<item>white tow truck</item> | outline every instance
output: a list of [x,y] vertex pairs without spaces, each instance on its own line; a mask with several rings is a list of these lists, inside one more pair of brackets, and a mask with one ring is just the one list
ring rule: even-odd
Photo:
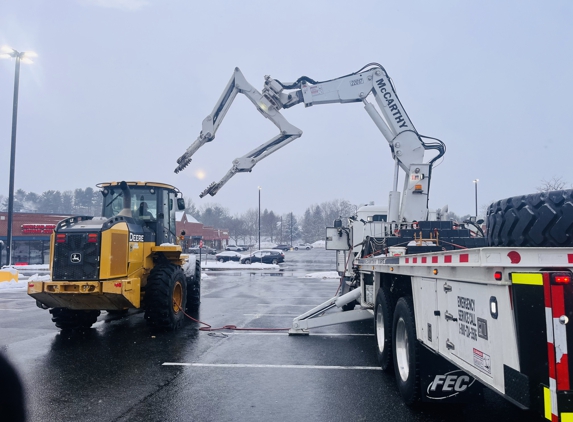
[[[378,361],[384,371],[394,371],[404,403],[412,404],[420,400],[443,402],[478,400],[484,385],[524,409],[534,409],[550,421],[573,421],[573,390],[568,349],[573,347],[573,219],[573,190],[565,190],[518,196],[490,204],[486,220],[487,233],[483,233],[479,221],[472,220],[458,224],[443,219],[443,210],[429,211],[428,198],[433,165],[445,152],[445,145],[437,139],[423,136],[417,132],[399,100],[390,78],[381,64],[372,63],[353,73],[320,83],[305,76],[290,84],[266,76],[262,93],[251,86],[237,67],[211,114],[205,118],[199,137],[177,161],[176,173],[184,169],[200,146],[211,141],[236,95],[241,93],[247,96],[261,114],[278,126],[279,135],[234,161],[232,167],[221,180],[208,186],[200,196],[213,195],[236,173],[249,172],[262,159],[301,136],[303,132],[288,122],[279,111],[301,103],[307,107],[320,104],[362,102],[365,109],[388,142],[395,165],[388,207],[366,206],[358,209],[356,215],[335,221],[334,226],[326,229],[326,248],[337,252],[337,271],[341,276],[341,294],[293,319],[290,334],[307,335],[312,328],[360,320],[374,320]],[[398,190],[401,171],[405,174],[402,191]],[[371,93],[378,107],[368,101]]]

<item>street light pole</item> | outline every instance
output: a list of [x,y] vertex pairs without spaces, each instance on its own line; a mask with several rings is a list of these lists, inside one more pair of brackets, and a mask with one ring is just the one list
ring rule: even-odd
[[476,220],[477,222],[478,212],[478,185],[479,179],[472,180],[475,185],[475,212]]
[[31,63],[33,62],[28,58],[37,56],[32,52],[20,52],[8,47],[2,47],[0,57],[3,58],[16,58],[15,70],[12,125],[11,142],[10,169],[9,194],[8,203],[7,239],[6,252],[8,265],[12,265],[12,233],[13,217],[14,195],[15,162],[16,142],[17,115],[18,103],[19,83],[20,61]]
[[261,246],[261,189],[262,189],[259,185],[258,190],[258,207],[259,205],[258,214],[258,238],[259,250],[260,252]]

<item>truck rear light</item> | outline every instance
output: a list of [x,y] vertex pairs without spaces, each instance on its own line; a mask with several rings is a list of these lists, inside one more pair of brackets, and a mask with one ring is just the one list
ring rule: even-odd
[[552,273],[551,276],[551,280],[553,284],[561,285],[570,284],[571,282],[571,273]]
[[98,241],[98,234],[96,233],[91,233],[89,234],[88,235],[88,243],[97,243]]
[[66,234],[57,234],[56,237],[56,242],[59,243],[65,243],[66,241]]
[[497,281],[501,281],[502,279],[502,272],[500,271],[496,271],[494,274],[494,279]]

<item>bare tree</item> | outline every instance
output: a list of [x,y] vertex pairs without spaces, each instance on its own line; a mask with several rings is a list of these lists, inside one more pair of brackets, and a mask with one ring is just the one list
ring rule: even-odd
[[567,184],[562,177],[553,176],[550,180],[543,179],[540,186],[536,187],[537,192],[546,192],[556,190],[561,190],[566,188]]

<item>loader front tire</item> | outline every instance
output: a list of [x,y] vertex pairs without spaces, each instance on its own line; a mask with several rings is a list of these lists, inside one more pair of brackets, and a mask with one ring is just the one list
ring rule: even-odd
[[419,348],[417,341],[412,297],[403,297],[398,300],[394,313],[393,324],[393,362],[398,389],[405,404],[410,406],[416,403],[420,398]]
[[487,237],[489,246],[530,247],[568,247],[573,246],[573,189],[543,192],[513,197],[494,202],[489,207],[487,213]]
[[377,356],[379,364],[384,372],[388,372],[393,368],[392,347],[392,315],[391,297],[390,293],[381,287],[378,292],[376,299],[375,312],[375,333],[377,348]]
[[145,319],[152,328],[168,331],[172,331],[180,326],[183,321],[187,298],[187,283],[185,275],[181,267],[170,263],[168,264],[160,264],[153,268],[148,276],[145,297]]
[[76,310],[65,308],[53,308],[49,311],[52,315],[52,320],[58,328],[65,330],[66,329],[89,329],[96,321],[101,312],[98,310]]

